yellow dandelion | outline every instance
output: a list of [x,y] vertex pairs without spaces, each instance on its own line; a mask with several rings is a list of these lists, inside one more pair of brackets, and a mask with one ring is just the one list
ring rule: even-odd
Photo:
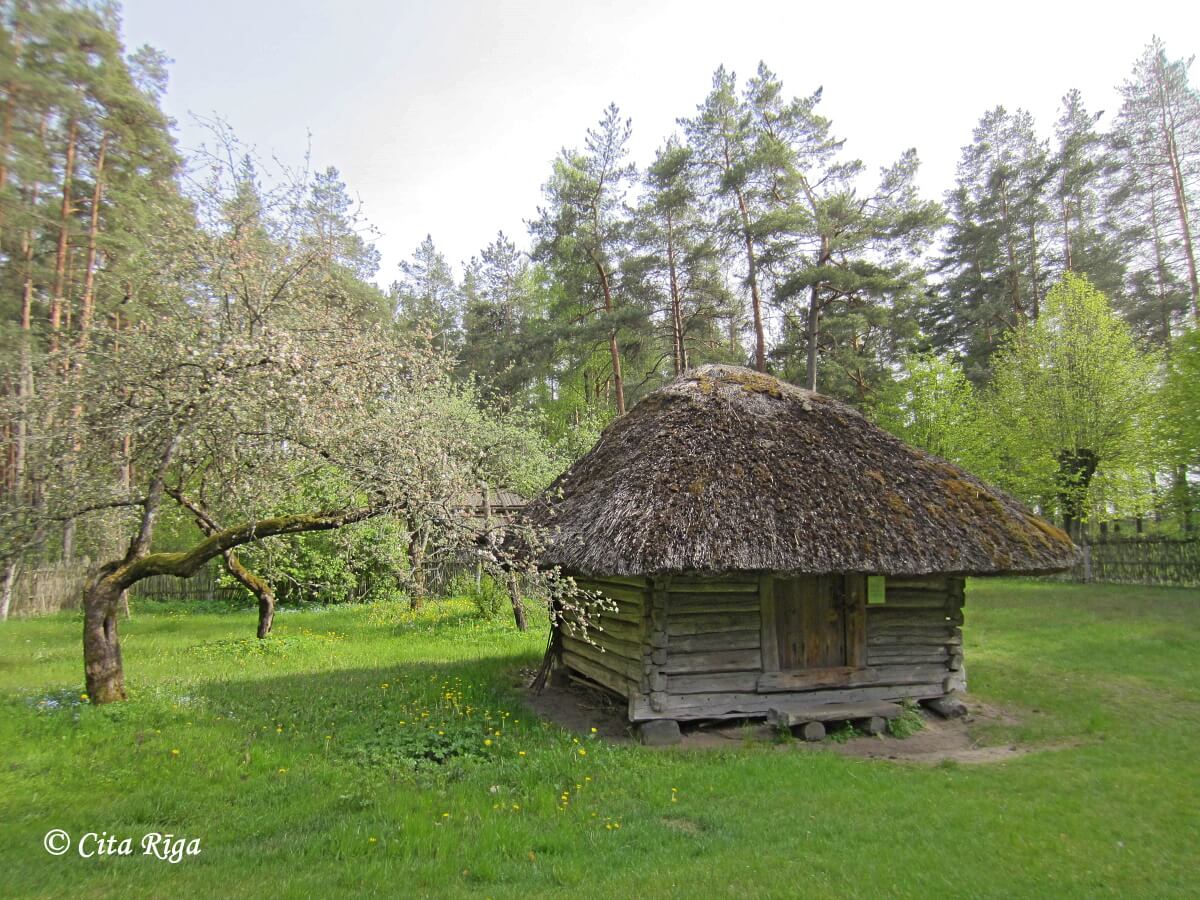
[[518,756],[522,757],[526,756],[526,752],[524,751],[518,751]]
[[372,836],[368,838],[369,843],[375,843],[377,842],[377,838],[373,836]]
[[491,746],[493,742],[490,738],[483,740],[484,746]]
[[577,751],[579,756],[586,756],[586,751],[584,748],[580,747]]
[[85,701],[89,699],[87,693],[81,693],[80,696],[80,700],[81,700]]
[[442,818],[447,818],[451,815],[450,814],[449,812],[445,812],[442,814]]
[[520,805],[516,803],[512,804],[512,809],[516,811],[519,811],[521,807],[520,806]]
[[286,767],[282,767],[278,769],[278,774],[283,774],[287,772],[288,770]]
[[174,756],[179,756],[180,754],[180,750],[178,749],[172,749],[171,751],[171,755]]
[[592,727],[590,730],[591,735],[592,734],[596,734],[598,733],[598,729],[596,727]]

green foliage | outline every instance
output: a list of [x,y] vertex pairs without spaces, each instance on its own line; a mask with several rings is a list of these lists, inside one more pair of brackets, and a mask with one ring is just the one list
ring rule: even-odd
[[877,395],[872,411],[876,423],[907,442],[943,457],[984,478],[990,479],[996,476],[995,442],[988,433],[986,420],[974,387],[960,367],[952,361],[929,352],[907,356],[899,378],[887,384]]
[[[246,567],[269,583],[274,590],[278,601],[283,604],[312,602],[329,603],[398,600],[403,594],[398,576],[408,565],[406,529],[393,517],[380,517],[332,531],[301,534],[271,539],[243,549],[239,554]],[[222,581],[236,584],[226,573]]]
[[888,733],[897,738],[902,739],[907,738],[921,731],[925,726],[925,722],[919,706],[913,701],[905,699],[902,704],[902,711],[901,715],[888,720]]
[[465,574],[458,577],[447,589],[450,596],[466,598],[482,618],[492,620],[499,618],[505,611],[511,608],[511,600],[507,589],[489,574],[484,573],[477,578]]
[[987,398],[990,433],[1000,447],[1002,464],[998,476],[1001,484],[1029,501],[1057,507],[1069,521],[1078,520],[1089,507],[1095,491],[1102,488],[1109,503],[1121,498],[1126,509],[1138,502],[1138,495],[1122,496],[1150,483],[1147,474],[1155,461],[1147,439],[1154,420],[1154,385],[1160,365],[1157,356],[1137,349],[1127,326],[1114,314],[1107,299],[1084,278],[1068,273],[1048,294],[1041,317],[1034,324],[1017,330],[996,357],[994,385]]

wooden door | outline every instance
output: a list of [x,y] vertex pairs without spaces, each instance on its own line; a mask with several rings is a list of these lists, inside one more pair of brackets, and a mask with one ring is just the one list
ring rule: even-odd
[[865,591],[859,589],[861,576],[825,576],[775,578],[772,585],[774,640],[778,651],[778,670],[857,668],[863,665],[865,657]]

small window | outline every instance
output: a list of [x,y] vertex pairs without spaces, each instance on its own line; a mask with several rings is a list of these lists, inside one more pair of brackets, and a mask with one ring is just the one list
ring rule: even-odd
[[885,576],[868,576],[867,581],[867,601],[869,605],[873,605],[884,604],[886,599]]

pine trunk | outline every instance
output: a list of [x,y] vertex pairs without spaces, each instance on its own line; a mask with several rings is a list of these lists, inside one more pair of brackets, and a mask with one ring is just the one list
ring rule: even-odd
[[51,341],[51,350],[56,352],[59,348],[59,334],[64,314],[69,230],[69,222],[72,209],[71,194],[76,145],[77,129],[76,121],[72,118],[68,125],[68,134],[64,169],[58,240],[56,253],[55,272],[50,313]]
[[[626,411],[624,389],[620,355],[616,329],[612,328],[609,332],[609,345],[616,402],[616,413],[618,417],[623,416]],[[600,261],[592,258],[600,279],[606,312],[611,316],[614,310],[610,284],[608,275]]]
[[755,367],[759,372],[767,372],[766,359],[765,330],[763,321],[761,301],[757,276],[757,264],[750,227],[749,213],[742,191],[738,189],[737,198],[743,229],[743,234],[747,260],[748,280],[750,285],[753,322],[755,333]]

